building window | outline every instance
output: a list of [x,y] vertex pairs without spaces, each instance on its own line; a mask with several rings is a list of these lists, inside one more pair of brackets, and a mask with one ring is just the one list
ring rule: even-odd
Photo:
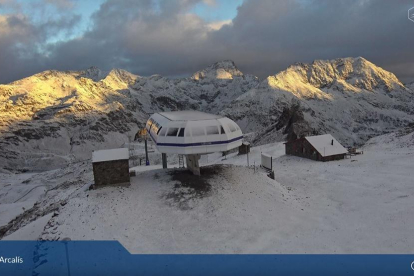
[[228,126],[231,132],[233,132],[237,131],[237,130],[233,124],[228,124]]
[[219,130],[217,126],[208,126],[207,125],[206,130],[207,135],[212,135],[219,134]]
[[167,132],[167,136],[177,136],[178,130],[178,128],[169,128]]
[[159,134],[159,136],[165,136],[166,132],[166,128],[165,128],[161,129],[161,130]]

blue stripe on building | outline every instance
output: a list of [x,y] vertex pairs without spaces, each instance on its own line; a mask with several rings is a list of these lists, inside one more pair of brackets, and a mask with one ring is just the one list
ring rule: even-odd
[[[231,143],[240,140],[244,137],[242,136],[240,136],[229,140],[223,141],[202,142],[196,143],[187,143],[183,144],[177,143],[157,143],[157,146],[163,146],[182,147],[198,146],[213,145],[226,144]],[[153,137],[152,139],[154,140]],[[152,135],[151,136],[152,138]]]

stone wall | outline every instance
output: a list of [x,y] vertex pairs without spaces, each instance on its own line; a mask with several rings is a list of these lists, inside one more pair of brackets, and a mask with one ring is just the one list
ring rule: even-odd
[[241,144],[243,145],[239,146],[238,150],[239,148],[239,155],[246,154],[250,152],[250,144],[248,143],[243,143]]
[[99,186],[100,185],[123,184],[130,184],[129,164],[129,160],[114,160],[110,161],[93,163],[93,171],[94,175],[95,185]]

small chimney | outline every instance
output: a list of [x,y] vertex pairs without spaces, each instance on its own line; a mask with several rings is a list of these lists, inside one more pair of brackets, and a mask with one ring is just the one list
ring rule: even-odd
[[334,142],[334,141],[332,138],[331,143],[332,146]]

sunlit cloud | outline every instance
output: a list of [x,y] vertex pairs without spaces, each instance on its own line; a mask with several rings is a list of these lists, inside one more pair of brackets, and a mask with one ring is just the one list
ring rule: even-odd
[[222,20],[224,21],[220,21],[212,22],[207,25],[211,30],[215,31],[219,30],[225,25],[230,25],[232,24],[232,20]]

